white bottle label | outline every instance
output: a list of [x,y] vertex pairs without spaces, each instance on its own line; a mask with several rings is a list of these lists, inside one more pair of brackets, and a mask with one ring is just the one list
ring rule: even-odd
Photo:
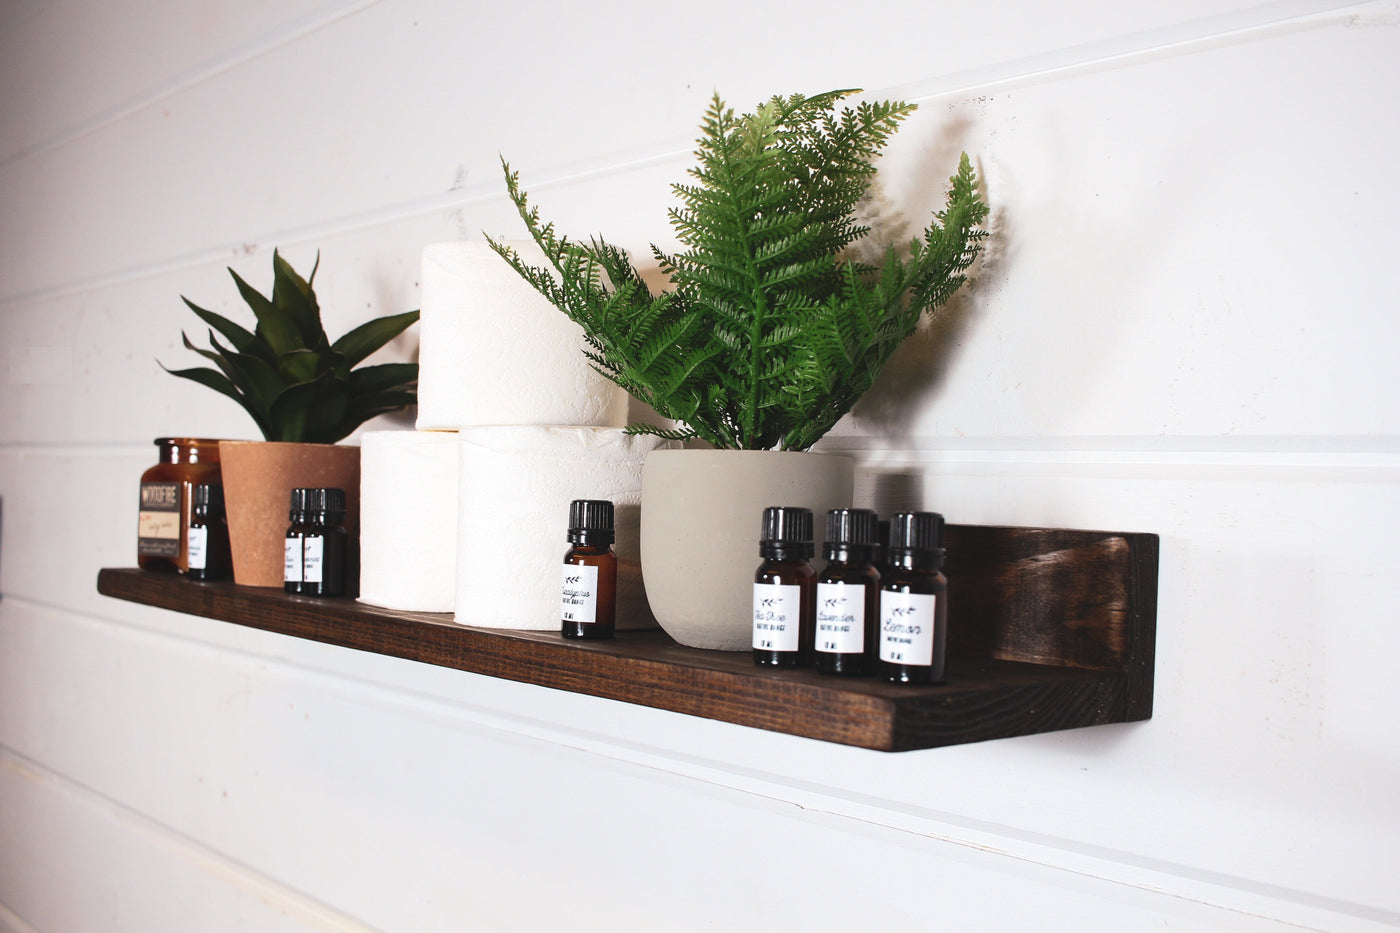
[[794,652],[799,651],[801,594],[801,587],[796,585],[754,583],[753,588],[753,632],[752,643],[754,649],[773,651]]
[[302,539],[297,538],[287,538],[285,542],[284,567],[284,582],[293,583],[299,583],[303,581]]
[[187,546],[188,568],[192,570],[201,570],[206,569],[207,537],[208,533],[207,527],[191,525],[188,529]]
[[323,583],[323,560],[324,538],[317,536],[309,536],[303,540],[303,570],[302,583]]
[[864,652],[865,608],[865,585],[839,582],[817,584],[816,630],[815,647],[818,652],[844,654],[859,654]]
[[918,594],[881,591],[879,656],[882,661],[899,664],[927,666],[933,664],[935,609],[936,597],[931,594]]
[[598,567],[589,565],[564,564],[562,574],[562,593],[561,620],[566,621],[592,624],[597,621],[598,586]]

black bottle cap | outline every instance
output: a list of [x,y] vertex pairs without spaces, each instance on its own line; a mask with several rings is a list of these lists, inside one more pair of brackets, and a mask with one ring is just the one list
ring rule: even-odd
[[827,546],[840,545],[871,546],[876,543],[877,516],[874,511],[863,509],[835,509],[827,512],[825,519],[825,542]]
[[193,509],[205,509],[214,514],[223,514],[224,508],[223,485],[215,484],[200,484],[195,487],[192,501]]
[[810,509],[798,507],[768,507],[763,511],[760,542],[760,556],[766,559],[788,560],[812,558],[813,554],[813,514]]
[[813,514],[810,509],[798,507],[766,507],[763,513],[761,535],[761,543],[784,544],[794,544],[811,543],[813,536]]
[[296,522],[308,508],[309,495],[312,490],[305,488],[295,488],[291,491],[290,498],[290,506],[289,519]]
[[901,549],[939,551],[943,550],[944,519],[941,514],[929,512],[902,512],[894,515],[890,523],[889,549]]
[[325,521],[332,524],[337,524],[344,519],[346,510],[346,495],[344,490],[340,488],[315,488],[307,490],[307,510],[314,513],[320,513]]
[[614,539],[614,504],[608,500],[595,500],[577,499],[570,502],[569,515],[568,540],[572,543],[592,544],[599,545],[612,543]]

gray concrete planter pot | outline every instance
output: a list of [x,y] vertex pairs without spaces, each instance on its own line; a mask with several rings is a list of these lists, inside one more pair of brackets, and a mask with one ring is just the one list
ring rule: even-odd
[[642,475],[641,563],[648,604],[663,629],[678,642],[691,647],[736,651],[751,649],[752,581],[759,562],[758,544],[762,511],[767,506],[802,506],[814,510],[819,556],[824,513],[830,509],[851,507],[854,463],[849,457],[805,452],[726,450],[657,450],[648,455]]

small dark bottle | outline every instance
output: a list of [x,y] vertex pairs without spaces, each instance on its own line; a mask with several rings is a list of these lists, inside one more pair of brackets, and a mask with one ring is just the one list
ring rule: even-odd
[[810,509],[790,507],[767,507],[763,513],[759,551],[763,560],[755,574],[753,592],[753,659],[757,666],[796,667],[809,665],[815,625],[816,573],[810,562],[813,555],[813,515]]
[[940,571],[944,557],[943,540],[944,518],[936,512],[897,513],[892,519],[888,556],[889,571],[882,579],[881,588],[878,674],[886,680],[895,683],[932,684],[944,681],[947,622],[946,579]]
[[823,555],[828,562],[817,581],[814,650],[815,666],[819,672],[857,676],[870,674],[873,669],[878,626],[881,574],[875,567],[877,516],[873,511],[860,509],[830,510],[826,515]]
[[231,559],[222,485],[201,484],[195,487],[191,517],[188,530],[188,579],[198,581],[222,580],[229,577],[231,572]]
[[617,559],[611,548],[614,541],[614,505],[608,500],[575,500],[570,503],[567,539],[572,546],[564,555],[562,573],[561,634],[569,638],[603,639],[613,637],[615,629]]
[[285,536],[284,571],[284,589],[287,593],[298,594],[303,593],[304,566],[303,547],[306,536],[312,529],[308,512],[308,499],[312,490],[305,488],[296,488],[291,491],[289,517],[290,525]]
[[888,573],[889,568],[887,557],[890,529],[890,522],[886,520],[879,520],[877,528],[877,540],[875,556],[872,562],[882,576]]
[[300,591],[302,595],[321,597],[344,596],[346,589],[346,564],[348,545],[348,533],[343,524],[346,516],[346,499],[344,490],[339,488],[317,488],[308,490],[307,507],[310,527],[303,540],[303,573]]

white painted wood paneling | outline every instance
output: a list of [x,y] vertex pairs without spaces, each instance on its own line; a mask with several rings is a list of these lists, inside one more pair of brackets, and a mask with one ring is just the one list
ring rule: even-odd
[[[902,24],[877,42],[871,14],[820,2],[799,19],[779,5],[484,7],[425,0],[124,6],[122,13],[53,0],[0,9],[0,74],[11,93],[0,119],[0,930],[375,929],[905,929],[937,920],[965,929],[1380,929],[1400,926],[1392,868],[1400,859],[1400,698],[1386,662],[1400,647],[1386,612],[1400,597],[1384,548],[1400,515],[1400,448],[1392,409],[1393,269],[1400,18],[1393,3],[1025,4],[898,4],[884,13]],[[435,240],[520,231],[499,183],[498,152],[513,160],[546,215],[577,236],[600,232],[638,253],[669,238],[663,214],[710,90],[745,108],[764,95],[850,84],[921,100],[886,162],[887,194],[908,210],[931,210],[960,147],[977,156],[997,216],[988,262],[942,329],[943,350],[916,345],[824,446],[859,456],[862,497],[881,508],[929,506],[957,521],[1158,531],[1163,537],[1154,720],[902,755],[882,755],[351,652],[103,599],[93,589],[98,567],[131,564],[136,482],[160,434],[252,435],[234,404],[159,371],[194,364],[178,334],[197,323],[178,297],[242,318],[225,263],[265,288],[274,244],[303,270],[320,249],[319,290],[333,336],[371,316],[416,307],[420,249]],[[845,871],[855,879],[851,897],[821,900]],[[384,354],[412,358],[412,334]]]

